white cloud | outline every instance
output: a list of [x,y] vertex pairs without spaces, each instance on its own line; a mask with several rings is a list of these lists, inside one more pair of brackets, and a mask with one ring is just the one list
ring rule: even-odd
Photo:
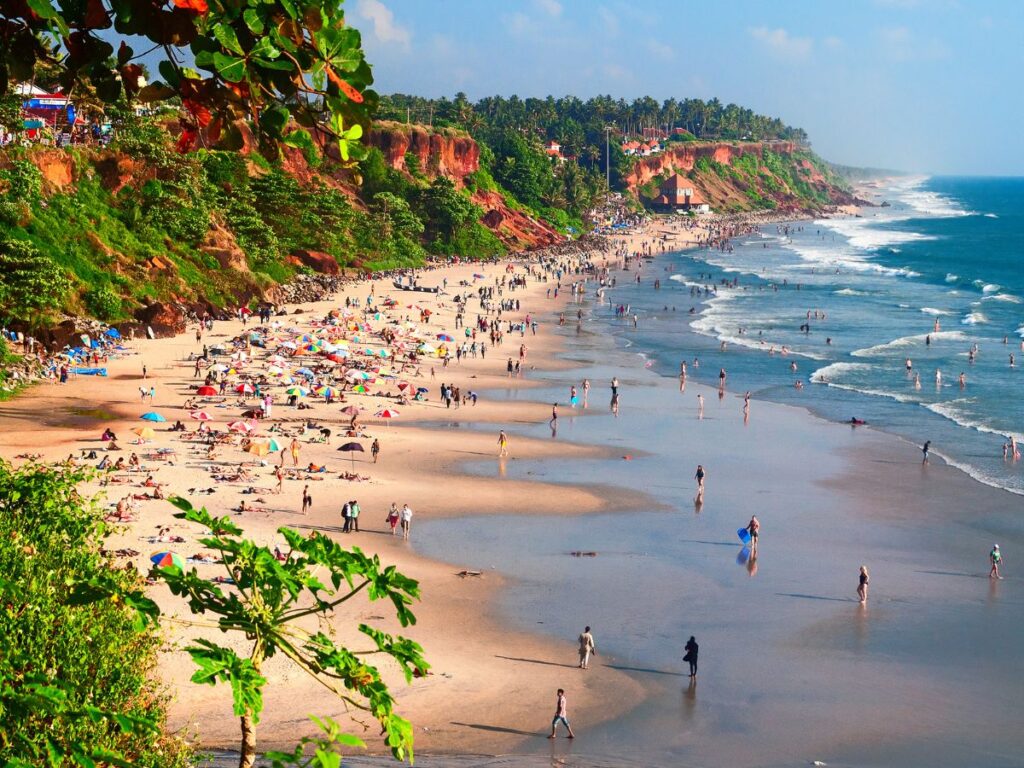
[[675,53],[673,48],[669,45],[652,38],[647,41],[647,48],[652,55],[663,60],[669,60],[674,58]]
[[560,16],[563,9],[561,3],[556,0],[534,0],[534,5],[549,16],[556,18]]
[[884,27],[877,30],[877,34],[883,54],[894,61],[932,61],[946,59],[951,55],[949,49],[940,39],[932,38],[925,40],[916,37],[910,29],[902,26],[896,27]]
[[358,0],[356,7],[356,14],[363,19],[371,23],[373,27],[373,34],[379,42],[397,44],[404,47],[409,45],[411,38],[411,33],[409,29],[396,23],[392,11],[380,0]]
[[834,51],[845,48],[845,42],[840,38],[836,36],[827,36],[820,41],[827,48]]
[[753,27],[748,30],[751,37],[763,45],[771,52],[779,57],[791,59],[803,59],[809,57],[814,43],[811,38],[791,36],[784,28]]
[[618,17],[611,9],[603,5],[597,8],[597,14],[601,23],[608,35],[613,37],[618,35],[620,27]]

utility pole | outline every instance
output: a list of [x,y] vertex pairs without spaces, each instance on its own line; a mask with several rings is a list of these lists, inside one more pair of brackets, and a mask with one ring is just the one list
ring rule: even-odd
[[607,124],[604,128],[604,184],[606,188],[604,195],[604,205],[611,203],[611,126]]

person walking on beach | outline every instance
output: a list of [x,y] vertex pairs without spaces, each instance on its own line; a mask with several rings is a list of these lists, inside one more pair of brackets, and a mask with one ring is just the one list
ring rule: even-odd
[[867,602],[870,579],[867,567],[862,565],[859,571],[859,582],[857,590],[857,594],[861,604],[865,604]]
[[343,519],[343,526],[342,533],[349,533],[351,529],[351,517],[350,513],[351,507],[351,502],[347,501],[343,505],[341,512]]
[[374,465],[377,463],[380,451],[380,445],[379,440],[375,438],[371,446],[371,453]]
[[297,439],[293,438],[289,447],[290,452],[293,459],[293,466],[297,467],[298,465],[300,450],[300,445]]
[[390,527],[392,537],[396,535],[396,531],[400,518],[400,514],[396,504],[392,501],[386,519],[386,521]]
[[930,439],[923,444],[921,449],[923,456],[923,464],[929,463]]
[[1002,557],[999,546],[998,544],[994,544],[992,549],[989,554],[989,558],[991,566],[989,576],[989,578],[994,578],[1000,580],[1003,578],[1000,573],[1000,568],[1002,561]]
[[349,518],[351,522],[350,531],[351,532],[359,533],[359,525],[358,521],[360,510],[357,500],[351,500],[349,504]]
[[567,718],[567,704],[564,690],[558,688],[556,702],[556,710],[552,721],[551,730],[551,734],[547,737],[550,739],[556,739],[555,733],[557,724],[561,722],[567,730],[569,739],[574,739],[574,734]]
[[304,486],[302,494],[302,514],[306,515],[311,506],[312,502],[312,498],[309,492],[309,488],[308,484]]
[[694,680],[697,676],[698,662],[699,646],[694,636],[691,636],[684,647],[685,653],[683,660],[689,664],[689,677]]
[[509,456],[508,443],[508,438],[504,430],[500,430],[498,441],[499,449],[499,458]]
[[275,493],[280,494],[283,490],[283,481],[284,477],[281,466],[275,468],[275,473],[276,483]]
[[407,540],[410,538],[411,522],[413,512],[408,504],[404,504],[400,514],[400,519],[403,535],[403,539]]
[[590,627],[586,626],[584,632],[578,637],[579,649],[579,668],[584,669],[588,669],[591,654],[596,655],[596,645]]
[[750,522],[748,523],[747,530],[749,532],[751,540],[751,549],[756,550],[758,544],[760,524],[756,516],[752,516]]
[[702,395],[698,393],[697,397],[698,405],[698,418],[702,421],[704,414],[704,400]]

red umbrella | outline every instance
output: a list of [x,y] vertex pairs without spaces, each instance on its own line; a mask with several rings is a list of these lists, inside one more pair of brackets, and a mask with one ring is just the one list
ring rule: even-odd
[[238,385],[234,388],[236,392],[247,394],[252,394],[255,390],[249,383],[243,383]]
[[212,418],[209,414],[204,411],[198,410],[200,411],[192,411],[190,414],[191,418],[201,421],[207,421]]
[[412,385],[406,381],[401,381],[396,385],[400,391],[404,391]]
[[250,423],[242,421],[236,421],[228,424],[228,429],[232,431],[249,433],[248,432],[252,431],[252,427]]
[[217,389],[211,386],[206,385],[198,387],[197,394],[201,396],[212,396],[217,394]]

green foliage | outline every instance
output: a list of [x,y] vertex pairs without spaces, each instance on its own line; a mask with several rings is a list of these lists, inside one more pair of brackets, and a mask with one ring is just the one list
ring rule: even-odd
[[180,768],[188,764],[188,755],[179,743],[162,735],[165,701],[152,680],[160,638],[150,619],[156,608],[142,593],[142,580],[132,569],[116,569],[101,549],[109,532],[98,509],[79,495],[75,487],[86,477],[82,470],[71,468],[56,470],[32,464],[16,469],[0,461],[0,635],[5,639],[0,661],[0,764],[15,766],[111,765]]
[[[322,631],[307,628],[327,625],[337,609],[362,592],[369,601],[389,601],[402,627],[416,623],[409,605],[420,596],[418,583],[356,548],[347,549],[315,531],[306,535],[285,527],[278,530],[291,549],[283,563],[269,549],[243,537],[243,531],[228,517],[218,518],[180,498],[170,499],[183,512],[175,516],[197,524],[209,532],[197,544],[216,553],[235,588],[227,591],[198,573],[171,566],[153,572],[196,613],[215,620],[222,632],[235,636],[226,646],[201,639],[186,649],[197,664],[194,682],[211,684],[226,683],[232,688],[235,714],[241,718],[243,765],[251,765],[255,755],[255,727],[263,707],[263,690],[268,683],[261,673],[262,662],[280,653],[317,680],[350,707],[368,714],[378,723],[386,745],[398,760],[413,759],[413,732],[409,722],[394,712],[394,699],[376,668],[366,658],[379,654],[397,663],[408,681],[428,668],[419,644],[360,623],[359,632],[370,641],[370,651],[354,651],[340,645]],[[300,764],[302,744],[294,755],[275,753],[276,764]],[[232,646],[241,640],[250,647],[246,656],[240,656]],[[341,733],[330,723],[324,730],[337,743]]]
[[109,322],[120,318],[122,314],[122,298],[108,283],[93,287],[84,296],[86,306],[92,315],[101,320]]
[[[133,100],[156,103],[180,100],[183,108],[182,149],[197,142],[201,130],[209,141],[223,140],[237,148],[242,142],[235,121],[250,120],[262,151],[275,158],[283,145],[312,149],[310,132],[326,108],[328,120],[320,127],[334,134],[341,157],[348,160],[350,148],[360,137],[378,97],[369,89],[373,73],[364,58],[359,31],[346,24],[342,4],[333,0],[312,0],[299,5],[289,0],[243,0],[233,3],[186,0],[155,6],[148,0],[60,3],[49,0],[7,4],[0,13],[0,98],[11,94],[14,83],[33,81],[36,68],[51,68],[63,91],[112,106]],[[147,48],[160,50],[159,79],[143,86],[144,71],[128,41],[142,38]],[[181,65],[189,59],[197,69]]]
[[64,271],[49,257],[42,254],[30,243],[2,236],[0,240],[0,274],[3,278],[0,282],[0,319],[27,321],[32,324],[39,324],[44,314],[60,307],[66,295],[71,289],[71,282]]

